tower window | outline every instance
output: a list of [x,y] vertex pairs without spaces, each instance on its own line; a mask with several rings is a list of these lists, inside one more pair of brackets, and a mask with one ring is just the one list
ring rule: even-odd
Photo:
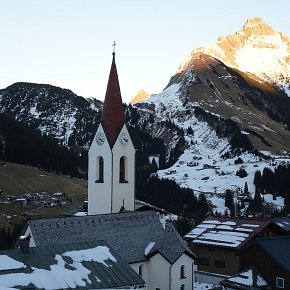
[[96,183],[103,183],[104,181],[104,160],[102,156],[99,156],[97,159],[97,174]]
[[185,278],[185,267],[183,264],[180,268],[180,279]]
[[120,159],[120,163],[119,178],[119,182],[122,183],[127,183],[128,181],[126,179],[127,169],[126,171],[127,164],[126,164],[127,162],[126,157],[122,156]]

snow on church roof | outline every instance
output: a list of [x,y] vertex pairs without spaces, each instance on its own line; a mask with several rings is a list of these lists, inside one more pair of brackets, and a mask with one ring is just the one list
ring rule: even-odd
[[[146,248],[150,242],[155,242],[154,247],[150,250],[150,254],[158,252],[166,258],[170,263],[174,263],[183,253],[194,256],[172,225],[168,225],[165,229],[160,221],[159,216],[155,211],[146,211],[144,212],[128,212],[88,216],[70,217],[31,220],[28,222],[31,234],[35,242],[36,246],[45,246],[70,243],[80,241],[85,241],[104,240],[128,263],[132,263],[147,260],[147,258],[144,254]],[[167,244],[170,239],[170,245]]]
[[190,240],[195,244],[201,244],[210,245],[233,248],[239,248],[246,242],[254,237],[258,233],[268,225],[271,221],[252,219],[243,218],[221,217],[209,217],[201,223],[187,234],[183,237]]
[[0,251],[0,289],[10,289],[16,287],[27,287],[37,289],[99,289],[130,286],[143,285],[144,281],[105,243],[101,241],[82,243],[46,247],[30,248],[30,254],[23,255],[19,250],[15,250]]

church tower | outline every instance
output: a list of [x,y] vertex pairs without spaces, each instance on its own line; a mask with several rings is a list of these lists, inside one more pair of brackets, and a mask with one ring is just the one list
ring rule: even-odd
[[101,121],[98,128],[89,150],[88,183],[88,215],[112,213],[116,213],[123,209],[134,211],[135,193],[135,149],[125,123],[125,119],[115,59],[115,52],[113,52],[113,58],[101,117]]

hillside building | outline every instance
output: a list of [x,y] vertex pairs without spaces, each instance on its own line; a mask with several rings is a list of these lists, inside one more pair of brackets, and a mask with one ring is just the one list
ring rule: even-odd
[[284,230],[271,221],[251,218],[239,218],[219,216],[210,216],[187,234],[184,237],[188,242],[191,249],[198,258],[198,268],[196,274],[199,278],[200,281],[216,283],[228,276],[235,275],[246,268],[240,263],[245,253],[244,249],[250,245],[256,238],[281,236],[287,234]]

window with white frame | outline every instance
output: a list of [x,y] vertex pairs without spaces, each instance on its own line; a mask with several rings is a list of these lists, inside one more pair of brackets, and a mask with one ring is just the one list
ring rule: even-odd
[[278,277],[276,277],[276,287],[278,288],[282,288],[283,290],[284,286],[284,278]]

